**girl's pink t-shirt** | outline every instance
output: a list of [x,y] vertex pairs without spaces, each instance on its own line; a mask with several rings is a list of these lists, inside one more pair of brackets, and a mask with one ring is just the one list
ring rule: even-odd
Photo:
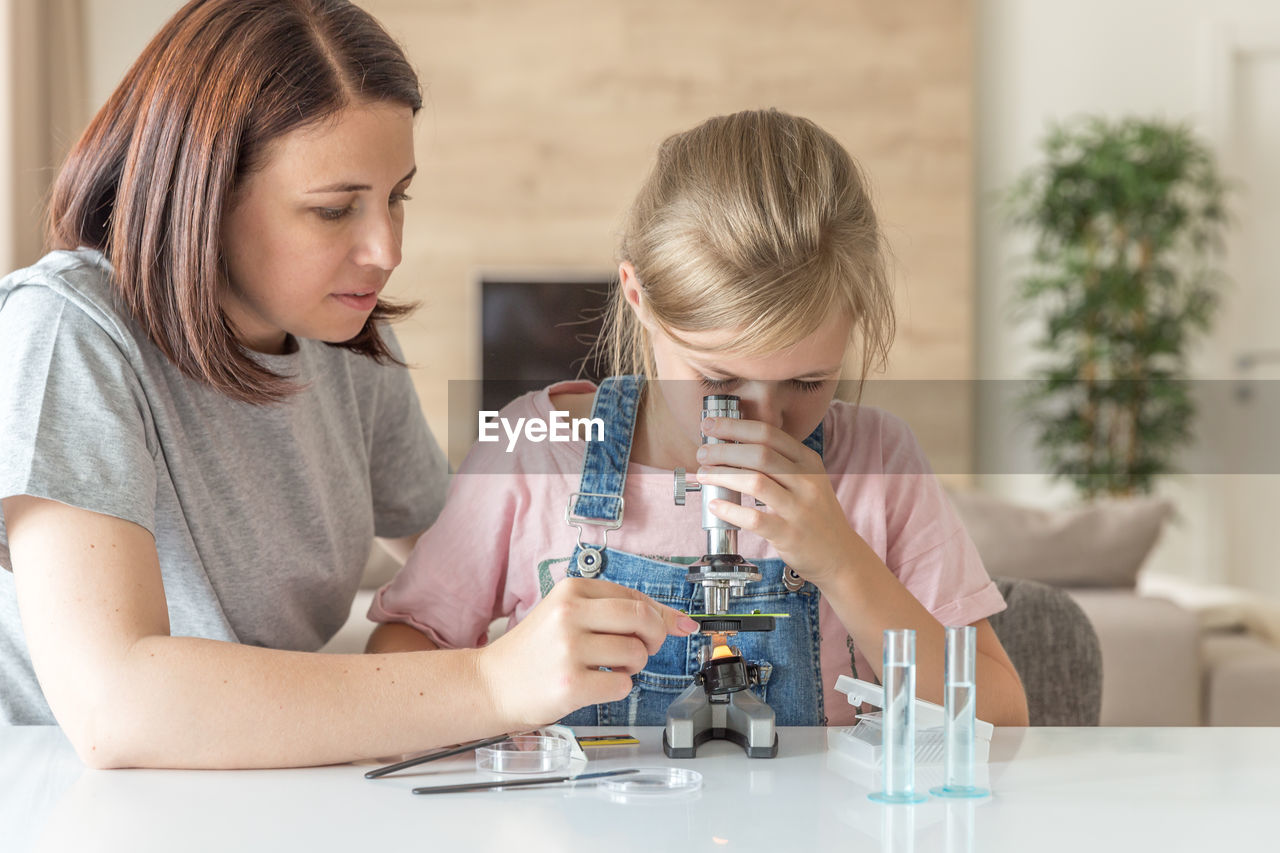
[[[402,571],[376,594],[368,615],[373,621],[411,623],[444,649],[484,645],[491,621],[505,616],[515,625],[543,598],[549,584],[563,579],[580,532],[565,521],[565,506],[578,486],[585,445],[578,443],[531,443],[522,438],[513,452],[507,452],[507,437],[499,430],[499,442],[477,443],[452,481],[445,507],[434,525],[421,537]],[[943,625],[970,624],[1004,610],[1004,600],[987,574],[973,544],[906,424],[882,410],[835,400],[824,419],[824,463],[836,495],[850,523],[912,595]],[[673,503],[673,471],[629,464],[625,486],[625,512],[621,528],[608,532],[607,547],[651,557],[702,556],[706,543],[696,495],[681,508]],[[828,725],[852,725],[855,711],[833,686],[840,673],[875,680],[871,667],[857,648],[851,656],[849,634],[825,599],[820,602],[821,672]],[[501,412],[506,420],[552,417],[550,395],[594,392],[590,382],[565,382],[516,399]],[[739,534],[739,549],[748,560],[779,557],[769,543],[744,531]],[[585,526],[583,544],[601,544],[601,528]]]

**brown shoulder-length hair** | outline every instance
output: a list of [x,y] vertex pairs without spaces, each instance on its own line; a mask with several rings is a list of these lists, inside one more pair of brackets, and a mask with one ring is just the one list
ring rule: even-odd
[[[103,251],[114,267],[119,296],[154,344],[185,374],[237,400],[261,405],[281,401],[299,387],[253,360],[238,342],[219,302],[228,282],[220,241],[221,226],[239,182],[263,162],[269,143],[299,127],[315,124],[356,102],[395,102],[419,111],[422,101],[418,78],[400,47],[369,14],[346,0],[191,0],[154,37],[71,151],[55,182],[48,211],[47,234],[51,248],[92,247]],[[377,322],[407,314],[414,306],[379,301],[359,335],[337,345],[384,362],[397,361],[378,331]]]

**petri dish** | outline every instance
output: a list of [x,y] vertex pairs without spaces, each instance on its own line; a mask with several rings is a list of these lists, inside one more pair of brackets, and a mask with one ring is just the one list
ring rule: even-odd
[[699,772],[682,768],[668,767],[639,768],[637,773],[602,779],[600,783],[602,789],[616,798],[634,798],[638,799],[688,793],[699,790],[702,784],[702,776]]
[[557,737],[526,735],[518,735],[495,744],[475,749],[476,769],[500,773],[540,773],[562,770],[569,766],[571,746],[568,740]]

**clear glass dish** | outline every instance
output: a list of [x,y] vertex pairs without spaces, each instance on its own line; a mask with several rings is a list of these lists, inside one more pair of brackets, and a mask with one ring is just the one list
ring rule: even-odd
[[531,735],[516,735],[507,740],[474,750],[477,769],[490,772],[531,774],[558,771],[569,767],[571,744],[563,738]]
[[697,771],[672,767],[640,768],[635,774],[602,779],[599,784],[603,790],[615,798],[644,798],[689,793],[699,790],[702,783],[702,775]]

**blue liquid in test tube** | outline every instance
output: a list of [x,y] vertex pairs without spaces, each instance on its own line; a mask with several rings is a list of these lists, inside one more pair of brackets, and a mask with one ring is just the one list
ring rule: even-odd
[[964,798],[987,797],[990,793],[987,789],[975,786],[975,756],[976,674],[976,629],[971,626],[946,627],[944,698],[944,785],[929,790],[931,794],[941,797]]
[[892,804],[906,804],[923,802],[928,798],[923,794],[916,794],[914,787],[915,740],[915,632],[909,629],[884,631],[884,642],[882,682],[884,693],[882,729],[883,765],[883,790],[868,795],[873,801]]

